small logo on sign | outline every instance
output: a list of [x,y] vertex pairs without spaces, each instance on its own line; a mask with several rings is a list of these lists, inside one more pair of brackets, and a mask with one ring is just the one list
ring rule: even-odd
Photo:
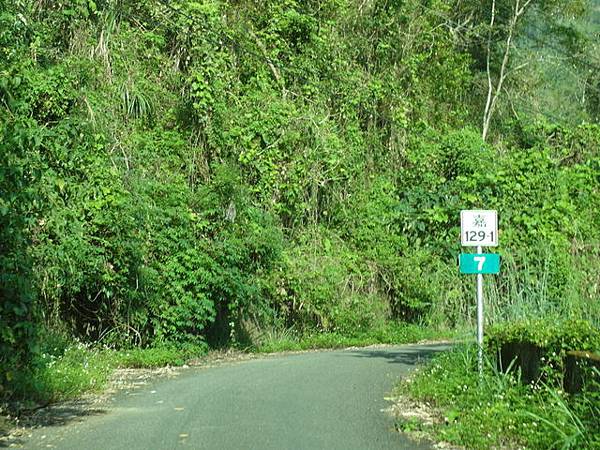
[[474,215],[473,226],[479,228],[484,228],[486,227],[486,223],[485,218],[483,215],[476,215],[475,217]]

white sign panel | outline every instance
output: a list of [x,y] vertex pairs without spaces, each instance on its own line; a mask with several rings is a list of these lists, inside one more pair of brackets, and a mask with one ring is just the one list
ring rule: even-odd
[[497,211],[493,210],[461,210],[461,246],[472,247],[480,246],[485,247],[493,247],[498,246],[498,228]]

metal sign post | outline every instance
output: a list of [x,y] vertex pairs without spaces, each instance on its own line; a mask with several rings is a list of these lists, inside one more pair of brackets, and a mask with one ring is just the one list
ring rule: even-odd
[[497,254],[483,254],[483,246],[494,247],[498,245],[497,211],[493,210],[462,210],[461,215],[461,245],[468,247],[477,247],[477,254],[461,254],[459,259],[460,273],[477,274],[477,286],[476,290],[477,302],[477,334],[478,356],[478,370],[481,378],[483,375],[483,347],[484,325],[483,273],[499,273],[500,259]]
[[[484,314],[483,307],[484,309],[483,300],[483,274],[478,272],[477,277],[477,333],[478,355],[478,369],[480,377],[484,376],[483,375],[483,352]],[[477,249],[477,253],[480,254],[482,253],[482,247],[478,245]]]

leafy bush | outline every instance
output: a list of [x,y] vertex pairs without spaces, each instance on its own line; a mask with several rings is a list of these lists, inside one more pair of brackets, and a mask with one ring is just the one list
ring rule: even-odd
[[375,294],[375,275],[370,267],[335,235],[327,235],[316,230],[311,230],[300,238],[295,248],[284,254],[284,259],[279,271],[274,273],[277,278],[269,283],[275,307],[283,316],[288,326],[293,325],[300,330],[317,330],[352,334],[361,332],[384,321],[388,315],[388,307],[386,301]]
[[542,348],[547,352],[552,352],[562,357],[566,351],[572,350],[591,351],[600,351],[600,331],[588,321],[581,320],[575,321],[566,321],[541,319],[502,324],[492,327],[487,333],[487,346],[492,351],[498,349],[503,343],[517,342],[530,343]]
[[19,372],[27,370],[37,346],[37,334],[36,327],[39,312],[35,302],[35,290],[31,287],[33,278],[32,261],[26,251],[30,243],[26,231],[28,223],[31,219],[27,219],[28,206],[35,196],[30,187],[35,177],[29,170],[26,156],[27,148],[36,141],[30,130],[30,121],[14,123],[0,123],[0,169],[0,351],[0,394],[11,395],[13,382]]
[[[476,449],[483,449],[499,446],[522,446],[534,449],[559,448],[595,448],[598,441],[598,427],[594,415],[598,413],[598,406],[593,395],[589,392],[571,397],[555,387],[541,384],[533,385],[522,385],[515,372],[503,373],[497,371],[492,363],[486,363],[483,379],[479,378],[477,371],[477,350],[475,346],[462,346],[437,357],[411,380],[403,382],[397,389],[401,395],[407,395],[419,401],[428,403],[438,409],[444,420],[435,425],[418,425],[429,437]],[[401,422],[398,427],[404,428],[405,424]]]
[[[507,323],[494,326],[487,332],[486,345],[489,354],[496,358],[502,358],[504,364],[503,371],[512,365],[525,364],[536,369],[527,369],[527,377],[533,378],[532,382],[537,382],[541,379],[548,383],[552,383],[557,386],[563,386],[563,378],[566,374],[566,353],[570,351],[583,351],[598,352],[600,348],[600,331],[587,321],[562,321],[558,319],[551,320],[544,319]],[[510,348],[529,348],[533,350],[521,356],[517,360],[512,362],[506,359],[515,357],[510,352]]]

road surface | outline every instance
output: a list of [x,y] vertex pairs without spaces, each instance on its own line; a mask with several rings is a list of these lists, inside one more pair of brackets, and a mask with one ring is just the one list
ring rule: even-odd
[[427,444],[415,443],[394,431],[393,419],[383,410],[388,406],[384,398],[399,378],[407,374],[420,361],[448,347],[443,345],[431,344],[312,352],[265,357],[209,368],[192,368],[185,370],[176,378],[155,380],[137,391],[119,393],[110,404],[88,416],[61,425],[47,426],[34,431],[30,437],[21,441],[20,446],[27,449],[102,450],[224,449],[289,450],[308,449],[312,450],[429,449]]

